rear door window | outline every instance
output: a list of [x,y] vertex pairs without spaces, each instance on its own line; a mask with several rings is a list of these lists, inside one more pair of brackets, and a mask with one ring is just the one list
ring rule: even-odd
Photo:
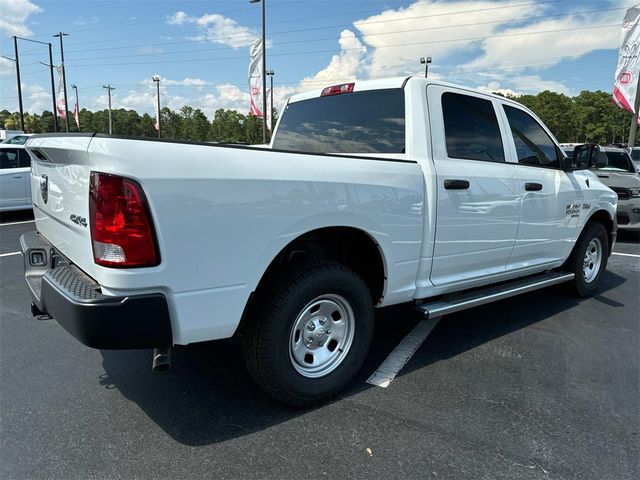
[[489,100],[471,96],[448,92],[442,95],[442,103],[445,131],[447,153],[450,158],[455,158],[499,162],[504,162],[504,151],[502,139],[498,122],[492,102]]
[[31,160],[29,155],[26,150],[22,149],[18,149],[19,162],[19,166],[22,168],[30,168],[31,164]]
[[273,149],[315,153],[405,153],[405,110],[403,89],[386,89],[348,93],[309,99],[289,104],[284,111],[273,141]]
[[515,144],[518,158],[518,163],[523,165],[559,168],[560,162],[558,149],[551,138],[537,121],[530,115],[524,111],[507,105],[503,105],[510,127]]
[[19,167],[19,158],[17,149],[0,149],[0,169],[10,169]]

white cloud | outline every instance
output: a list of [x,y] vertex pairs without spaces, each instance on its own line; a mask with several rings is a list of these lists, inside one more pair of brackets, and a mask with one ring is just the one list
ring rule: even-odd
[[0,0],[0,11],[2,14],[0,18],[0,33],[9,36],[20,36],[27,37],[32,35],[32,31],[25,25],[30,15],[44,11],[40,7],[28,0]]
[[36,113],[40,113],[45,110],[52,110],[51,90],[47,90],[40,85],[34,84],[28,84],[22,83],[22,90],[25,112]]
[[[620,29],[617,24],[621,23],[622,15],[620,11],[602,12],[596,16],[577,15],[542,21],[501,31],[499,35],[510,35],[503,37],[484,39],[481,44],[483,54],[463,67],[467,69],[489,68],[501,65],[520,64],[520,69],[526,69],[528,64],[537,69],[546,69],[561,62],[563,58],[577,58],[596,50],[618,48],[620,40]],[[550,31],[554,33],[536,33]],[[603,25],[615,25],[607,27]]]
[[190,38],[196,41],[203,42],[209,42],[228,46],[235,49],[249,46],[258,36],[257,31],[240,25],[234,20],[219,14],[205,14],[199,17],[195,16],[191,16],[181,10],[167,18],[167,23],[171,25],[181,26],[189,24],[196,25],[200,30],[199,34]]
[[15,75],[15,63],[5,58],[1,57],[0,58],[0,78],[11,76],[11,75]]
[[359,72],[361,72],[364,60],[367,50],[350,30],[343,30],[340,35],[339,44],[341,49],[340,53],[333,56],[328,66],[321,70],[312,77],[305,77],[300,83],[300,90],[307,90],[320,88],[326,84],[333,84],[347,82],[356,80]]
[[484,85],[475,87],[479,90],[491,93],[499,93],[503,95],[518,96],[526,94],[535,94],[547,90],[568,95],[574,94],[563,83],[551,80],[546,80],[538,75],[522,75],[518,76],[506,78],[501,81],[492,81]]
[[494,81],[485,85],[481,85],[476,87],[478,90],[489,93],[493,93],[500,94],[506,96],[512,96],[517,97],[522,95],[522,92],[517,92],[509,88],[502,88],[500,82]]
[[89,24],[94,24],[99,22],[98,16],[94,16],[90,18],[85,18],[81,16],[79,16],[74,22],[75,25],[79,26],[83,26]]
[[565,85],[560,82],[542,79],[539,75],[531,75],[527,76],[519,76],[508,79],[512,85],[513,84],[516,89],[526,93],[536,94],[537,93],[546,90],[571,95],[570,90]]
[[[473,52],[479,42],[469,41],[454,41],[466,38],[476,38],[494,34],[503,24],[516,17],[523,18],[539,14],[545,9],[544,5],[524,5],[518,0],[505,2],[496,0],[480,1],[466,0],[447,2],[431,0],[420,0],[404,8],[392,9],[353,23],[361,34],[363,42],[373,48],[368,68],[369,76],[374,77],[416,73],[419,69],[418,58],[425,56],[432,56],[435,63],[444,64],[449,55],[464,52]],[[516,8],[509,8],[514,5],[522,5]]]

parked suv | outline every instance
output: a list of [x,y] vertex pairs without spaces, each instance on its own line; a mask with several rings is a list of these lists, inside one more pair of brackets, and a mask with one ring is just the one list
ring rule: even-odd
[[[614,147],[597,147],[593,152],[589,168],[594,171],[602,183],[611,188],[618,196],[617,219],[619,230],[640,231],[640,176],[636,167],[630,156],[625,149]],[[562,144],[562,148],[569,156],[573,155],[574,148],[579,144]],[[601,153],[598,158],[597,153]]]

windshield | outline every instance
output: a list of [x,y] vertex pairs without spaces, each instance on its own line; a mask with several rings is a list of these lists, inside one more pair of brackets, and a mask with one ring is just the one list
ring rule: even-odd
[[607,157],[607,164],[599,169],[602,170],[616,172],[620,172],[635,173],[635,170],[631,162],[630,158],[626,152],[618,151],[606,151],[605,153]]
[[273,149],[318,153],[404,153],[405,145],[405,120],[404,91],[400,89],[387,89],[349,93],[310,99],[289,104],[285,109],[274,138]]

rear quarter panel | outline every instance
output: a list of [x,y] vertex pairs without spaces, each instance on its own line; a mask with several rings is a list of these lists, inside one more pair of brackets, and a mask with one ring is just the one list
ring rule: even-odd
[[98,137],[90,143],[88,153],[93,170],[127,176],[138,181],[146,192],[154,220],[161,254],[161,265],[153,268],[119,270],[90,265],[87,270],[107,291],[118,295],[134,290],[165,291],[172,302],[175,315],[174,340],[180,344],[231,336],[236,328],[247,300],[273,258],[293,239],[311,230],[331,226],[348,226],[365,230],[379,245],[384,258],[387,277],[383,304],[410,300],[414,291],[423,224],[422,217],[412,206],[423,201],[424,181],[418,164],[413,162],[298,154],[252,149]]

